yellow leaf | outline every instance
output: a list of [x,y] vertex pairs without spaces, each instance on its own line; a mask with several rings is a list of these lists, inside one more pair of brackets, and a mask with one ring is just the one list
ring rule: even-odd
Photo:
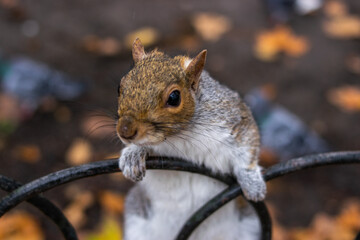
[[216,13],[208,13],[204,12],[202,13],[198,13],[194,16],[192,20],[192,24],[194,27],[197,33],[205,40],[214,42],[220,39],[220,37],[231,29],[231,24],[230,20],[226,17]]
[[344,86],[339,88],[333,89],[328,92],[328,100],[333,104],[345,111],[350,112],[360,111],[360,87],[350,86]]
[[93,153],[92,147],[90,143],[84,139],[78,139],[74,140],[74,141],[68,150],[66,154],[66,159],[69,164],[75,166],[73,165],[78,165],[86,163],[90,161],[92,156],[92,151]]
[[122,231],[119,223],[116,219],[108,217],[104,220],[103,221],[101,228],[101,230],[97,233],[96,233],[91,234],[84,239],[88,240],[105,240],[103,239],[110,240],[121,240],[122,238]]
[[153,45],[158,41],[160,36],[159,32],[155,29],[150,27],[143,27],[145,28],[138,29],[134,31],[127,34],[124,41],[127,48],[131,49],[132,47],[132,45],[136,38],[139,38],[141,41],[144,47],[149,47],[147,46]]
[[0,218],[0,239],[3,240],[43,240],[44,236],[42,231],[39,225],[36,221],[30,214],[23,212],[16,212],[12,213],[9,213]]

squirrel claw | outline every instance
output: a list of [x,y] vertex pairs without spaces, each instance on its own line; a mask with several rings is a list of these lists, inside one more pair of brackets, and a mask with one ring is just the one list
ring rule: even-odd
[[266,191],[266,184],[262,177],[262,176],[259,169],[242,169],[238,175],[237,174],[237,179],[241,187],[246,198],[249,200],[257,202],[265,199]]
[[126,178],[135,182],[140,181],[145,177],[146,168],[145,165],[146,152],[143,149],[135,147],[128,147],[123,149],[122,153],[119,159],[119,168],[122,170],[123,174]]

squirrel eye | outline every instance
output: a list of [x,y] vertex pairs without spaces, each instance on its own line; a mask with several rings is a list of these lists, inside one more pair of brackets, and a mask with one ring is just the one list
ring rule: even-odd
[[168,98],[166,105],[169,106],[176,107],[180,105],[181,100],[180,95],[180,91],[176,90],[172,91],[174,92],[171,92]]

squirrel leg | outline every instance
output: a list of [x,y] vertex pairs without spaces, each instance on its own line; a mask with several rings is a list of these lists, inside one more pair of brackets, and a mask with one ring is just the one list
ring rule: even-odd
[[145,161],[147,156],[147,152],[145,148],[134,145],[131,145],[126,147],[122,150],[121,155],[119,159],[119,167],[122,171],[123,175],[127,178],[133,181],[141,181],[145,175],[146,168],[145,165]]
[[235,175],[237,179],[237,180],[241,187],[245,196],[248,200],[255,201],[261,201],[265,198],[266,192],[266,184],[262,176],[261,172],[261,168],[257,165],[246,168],[239,168],[235,170]]

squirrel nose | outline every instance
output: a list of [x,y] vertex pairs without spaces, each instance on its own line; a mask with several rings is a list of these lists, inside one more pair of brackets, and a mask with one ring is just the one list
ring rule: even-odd
[[123,117],[125,118],[121,120],[118,127],[118,132],[121,138],[128,140],[134,139],[136,137],[137,133],[137,129],[132,118],[128,117]]

